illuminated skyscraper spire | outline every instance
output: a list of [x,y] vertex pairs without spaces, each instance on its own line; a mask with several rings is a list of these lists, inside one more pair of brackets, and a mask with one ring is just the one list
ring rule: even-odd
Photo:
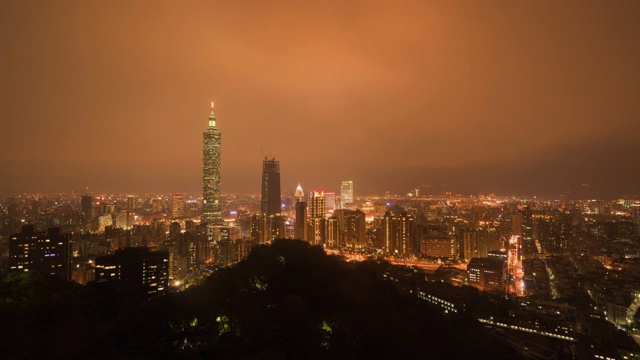
[[211,112],[209,118],[209,128],[215,128],[216,126],[216,120],[215,115],[213,111],[214,107],[214,103],[212,100],[211,105]]
[[297,202],[303,202],[304,200],[304,192],[300,184],[301,183],[299,183],[295,191],[294,197],[295,196]]
[[221,134],[216,127],[216,119],[213,110],[214,103],[212,101],[211,106],[212,107],[207,130],[203,132],[203,197],[202,214],[201,221],[211,225],[223,225],[220,197],[220,192],[221,164],[220,160],[221,150]]
[[296,199],[295,208],[294,238],[301,240],[306,240],[306,216],[307,204],[304,200],[305,197],[304,192],[300,184],[298,184],[294,195]]

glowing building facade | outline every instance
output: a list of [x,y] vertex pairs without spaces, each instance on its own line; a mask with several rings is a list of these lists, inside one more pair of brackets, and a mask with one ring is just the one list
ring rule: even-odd
[[350,208],[353,204],[354,199],[353,198],[353,181],[349,180],[350,181],[342,181],[341,188],[341,194],[340,192],[342,207],[345,208]]
[[210,225],[223,225],[220,197],[221,162],[221,135],[216,126],[216,119],[213,110],[213,102],[212,109],[209,119],[208,127],[203,134],[203,192],[202,221]]
[[414,254],[415,220],[413,216],[406,213],[407,212],[396,213],[398,212],[387,211],[382,219],[383,223],[383,251],[388,254],[391,254],[395,256],[410,256]]
[[184,196],[180,194],[174,194],[176,195],[172,195],[171,202],[171,214],[172,218],[176,218],[183,217],[184,215],[184,208],[185,204],[184,200]]
[[317,192],[315,191],[310,193],[309,198],[309,209],[308,207],[309,214],[309,218],[324,218],[326,213],[326,198],[323,192]]

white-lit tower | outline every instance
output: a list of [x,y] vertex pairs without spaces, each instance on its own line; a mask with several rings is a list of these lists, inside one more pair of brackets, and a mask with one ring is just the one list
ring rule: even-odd
[[349,180],[350,181],[342,181],[341,188],[341,199],[342,207],[347,209],[352,207],[353,205],[354,198],[353,197],[353,181]]

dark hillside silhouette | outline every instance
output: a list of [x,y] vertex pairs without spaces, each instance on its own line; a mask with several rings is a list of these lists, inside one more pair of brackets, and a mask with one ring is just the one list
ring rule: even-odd
[[116,296],[111,289],[94,286],[82,287],[73,284],[47,282],[33,274],[5,277],[0,284],[2,315],[14,329],[2,339],[2,351],[10,358],[28,358],[48,356],[114,358],[219,358],[223,359],[256,358],[338,359],[343,358],[380,359],[403,358],[512,358],[513,354],[493,344],[488,333],[471,318],[448,319],[415,298],[399,294],[390,282],[382,280],[382,275],[391,266],[388,262],[372,260],[360,263],[348,263],[339,257],[327,255],[322,249],[297,240],[277,240],[271,246],[257,246],[244,261],[216,272],[202,285],[177,294],[165,296],[146,303],[133,303]]

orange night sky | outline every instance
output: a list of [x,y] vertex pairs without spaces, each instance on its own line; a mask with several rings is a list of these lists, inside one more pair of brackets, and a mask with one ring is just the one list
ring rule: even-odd
[[403,193],[427,184],[442,190],[476,193],[556,195],[587,182],[603,196],[614,197],[640,195],[640,2],[634,1],[59,1],[0,1],[0,193],[53,191],[140,192],[187,192],[196,194],[201,191],[202,134],[207,124],[210,100],[214,100],[222,142],[222,192],[260,192],[261,148],[281,161],[282,193],[286,196],[300,181],[304,189],[338,190],[341,180],[353,179],[356,194],[388,191]]

